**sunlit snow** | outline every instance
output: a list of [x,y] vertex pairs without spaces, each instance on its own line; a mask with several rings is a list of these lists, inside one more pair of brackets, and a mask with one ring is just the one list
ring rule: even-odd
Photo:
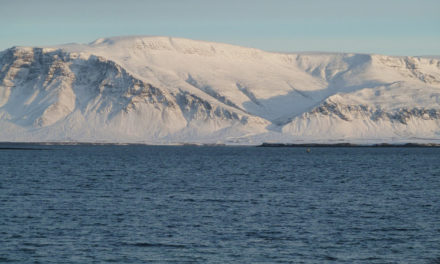
[[348,142],[363,143],[386,142],[440,142],[440,61],[434,57],[396,57],[368,54],[290,53],[275,53],[225,44],[166,37],[116,37],[97,40],[87,45],[74,44],[40,48],[14,47],[0,53],[0,141],[40,141],[121,142],[161,144],[199,143],[253,144],[264,142]]

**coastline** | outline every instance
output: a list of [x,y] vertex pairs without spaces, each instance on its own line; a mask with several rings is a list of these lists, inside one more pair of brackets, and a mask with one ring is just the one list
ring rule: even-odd
[[293,144],[285,143],[263,143],[256,147],[374,147],[378,148],[386,147],[390,148],[399,147],[409,148],[416,147],[440,147],[440,144],[436,143],[415,143],[410,142],[406,143],[385,143],[365,144],[343,143],[302,143],[298,144],[292,143]]
[[[358,143],[350,143],[346,142],[342,143],[272,143],[264,142],[261,144],[255,145],[225,144],[221,143],[217,144],[207,143],[186,143],[164,144],[134,143],[104,142],[0,142],[0,150],[5,150],[20,149],[24,150],[29,149],[28,146],[140,146],[163,147],[239,147],[286,148],[293,148],[304,147],[309,148],[313,147],[328,148],[436,148],[440,147],[440,143],[420,143],[410,142],[388,143],[364,143],[366,144]],[[36,150],[33,147],[32,150]]]

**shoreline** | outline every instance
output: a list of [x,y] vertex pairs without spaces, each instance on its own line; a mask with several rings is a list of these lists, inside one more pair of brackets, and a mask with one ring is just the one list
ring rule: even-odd
[[392,148],[401,148],[424,147],[428,147],[433,148],[440,147],[440,144],[436,143],[415,143],[409,142],[407,143],[380,143],[366,144],[344,143],[297,143],[299,144],[294,143],[290,144],[291,143],[263,143],[257,146],[258,147],[313,147],[368,147],[381,148],[385,147]]
[[[26,146],[102,146],[140,146],[163,147],[253,147],[286,148],[291,148],[306,147],[306,148],[317,147],[352,148],[412,148],[416,147],[421,148],[435,148],[440,147],[440,143],[417,143],[413,142],[391,143],[372,143],[368,144],[356,143],[281,143],[273,143],[263,142],[262,144],[254,145],[225,144],[199,143],[186,143],[164,144],[139,143],[99,142],[0,142],[0,150],[17,150],[21,149],[23,150],[30,149]],[[33,150],[36,148],[30,148]]]

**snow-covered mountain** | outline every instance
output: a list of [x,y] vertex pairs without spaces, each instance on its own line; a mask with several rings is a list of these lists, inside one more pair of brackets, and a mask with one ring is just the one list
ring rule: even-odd
[[164,37],[116,37],[97,40],[87,45],[73,44],[50,47],[13,47],[0,53],[0,141],[72,141],[95,142],[136,142],[160,144],[192,143],[258,144],[264,141],[277,142],[345,142],[362,143],[385,142],[440,142],[440,59],[433,57],[397,57],[363,54],[294,53],[275,53],[225,44]]

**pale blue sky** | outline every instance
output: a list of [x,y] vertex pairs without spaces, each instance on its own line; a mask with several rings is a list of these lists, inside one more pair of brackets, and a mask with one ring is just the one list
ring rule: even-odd
[[87,43],[101,37],[125,35],[161,35],[230,43],[273,51],[323,51],[346,52],[377,53],[395,55],[440,55],[440,0],[225,0],[219,1],[199,0],[44,0],[0,0],[0,50],[17,45],[48,45],[72,42]]

